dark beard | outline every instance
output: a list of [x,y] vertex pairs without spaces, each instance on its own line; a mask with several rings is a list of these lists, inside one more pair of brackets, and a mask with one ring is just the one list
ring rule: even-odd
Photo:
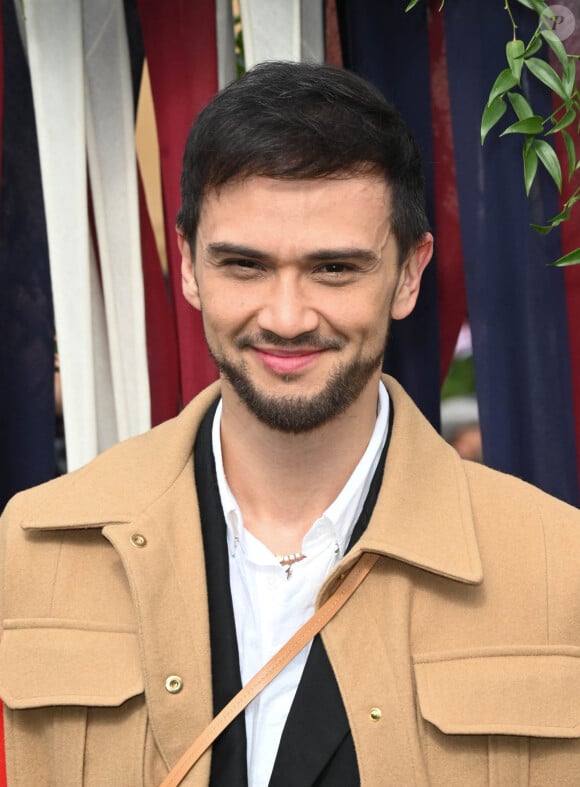
[[[298,396],[269,396],[257,390],[248,377],[245,363],[235,365],[226,358],[218,358],[210,348],[210,352],[221,373],[230,383],[240,398],[254,415],[267,426],[278,431],[297,434],[310,431],[343,413],[361,394],[366,384],[382,363],[383,351],[373,357],[355,359],[352,363],[340,365],[330,376],[321,392],[310,397]],[[286,347],[291,346],[291,342],[281,341]],[[304,346],[306,342],[300,340],[300,345]],[[310,346],[320,346],[310,342]]]

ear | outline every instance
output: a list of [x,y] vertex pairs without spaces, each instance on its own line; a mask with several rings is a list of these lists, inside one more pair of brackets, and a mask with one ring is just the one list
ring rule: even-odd
[[184,296],[188,303],[198,310],[201,310],[201,307],[198,288],[190,246],[179,228],[177,230],[177,241],[181,256],[182,291]]
[[425,233],[404,262],[401,268],[391,308],[391,315],[393,319],[402,319],[408,316],[415,306],[419,293],[421,278],[426,267],[432,256],[433,250],[433,236],[429,233]]

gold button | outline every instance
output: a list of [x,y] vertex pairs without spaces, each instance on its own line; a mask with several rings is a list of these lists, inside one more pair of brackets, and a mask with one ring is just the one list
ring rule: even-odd
[[168,692],[172,694],[177,694],[182,690],[183,686],[183,682],[180,676],[174,675],[170,675],[166,680],[165,687]]
[[371,720],[375,722],[378,722],[382,717],[382,712],[380,708],[375,707],[370,709],[369,715]]
[[147,542],[146,538],[141,534],[135,533],[131,535],[130,540],[133,546],[140,548],[146,546]]

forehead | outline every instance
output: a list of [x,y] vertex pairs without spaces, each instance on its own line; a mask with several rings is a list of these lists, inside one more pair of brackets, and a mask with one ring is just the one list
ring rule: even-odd
[[198,231],[198,240],[202,245],[218,241],[242,242],[259,247],[269,244],[339,246],[364,243],[372,246],[380,242],[390,224],[390,193],[384,179],[375,175],[356,175],[358,176],[311,179],[285,180],[254,176],[226,184],[218,190],[210,191],[203,200]]

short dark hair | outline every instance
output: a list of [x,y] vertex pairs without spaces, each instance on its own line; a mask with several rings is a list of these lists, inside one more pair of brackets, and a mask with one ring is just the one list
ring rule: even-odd
[[178,227],[192,247],[195,241],[202,201],[205,194],[233,180],[256,176],[284,179],[305,179],[369,173],[382,175],[390,187],[392,206],[391,222],[398,245],[399,261],[403,261],[429,227],[424,204],[424,183],[419,150],[410,130],[399,114],[372,85],[347,70],[322,65],[287,62],[266,62],[256,66],[216,95],[199,115],[188,136],[184,155],[181,182],[182,205],[177,218]]

